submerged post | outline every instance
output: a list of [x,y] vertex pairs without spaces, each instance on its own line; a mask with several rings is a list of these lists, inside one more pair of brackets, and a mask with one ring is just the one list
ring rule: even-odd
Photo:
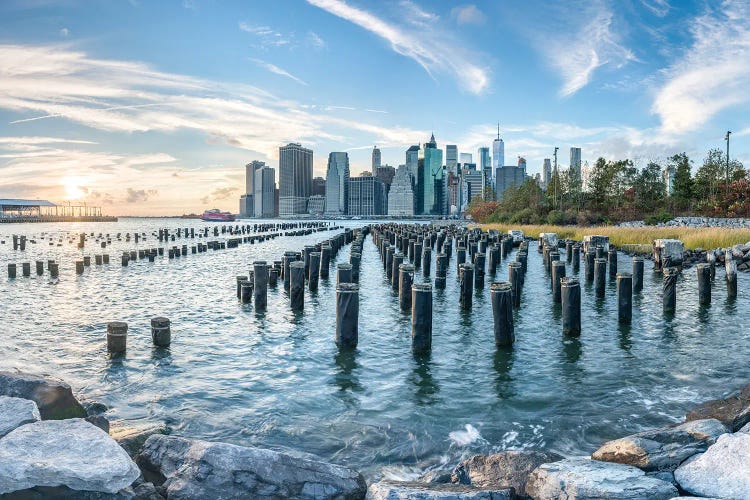
[[405,312],[411,310],[411,302],[413,278],[415,269],[414,265],[410,264],[401,264],[399,267],[399,302],[401,310]]
[[572,264],[573,272],[578,272],[580,268],[580,247],[577,243],[572,246]]
[[431,259],[432,251],[429,246],[425,246],[422,251],[422,276],[429,277],[431,273]]
[[337,267],[337,284],[344,283],[349,283],[353,282],[353,269],[351,264],[345,263],[340,263]]
[[632,297],[633,279],[632,274],[623,272],[616,275],[617,296],[618,306],[618,319],[619,323],[628,324],[631,322],[632,316]]
[[171,336],[170,319],[163,317],[156,317],[151,319],[151,326],[152,340],[154,345],[160,347],[165,347],[170,345],[171,341]]
[[515,340],[514,331],[513,308],[513,292],[511,283],[507,282],[493,282],[490,286],[491,299],[494,322],[494,331],[495,343],[497,347],[507,347],[512,345]]
[[404,254],[394,254],[392,261],[391,284],[393,292],[398,292],[399,288],[400,278],[399,279],[400,267],[404,260]]
[[643,257],[635,256],[633,258],[633,293],[640,293],[643,288],[644,262]]
[[737,263],[734,261],[733,256],[730,250],[726,250],[725,255],[725,265],[727,288],[727,299],[733,299],[737,297]]
[[581,333],[581,294],[579,280],[573,277],[566,277],[562,279],[561,286],[562,318],[562,327],[564,335],[578,337]]
[[674,313],[676,310],[676,286],[679,270],[674,267],[667,267],[663,269],[663,313]]
[[511,283],[512,289],[513,306],[517,308],[520,306],[520,302],[522,282],[522,264],[519,262],[509,262],[508,264],[509,282]]
[[269,275],[268,274],[268,267],[266,261],[255,261],[253,264],[254,296],[254,302],[256,310],[261,310],[267,308],[267,295]]
[[552,281],[552,297],[554,303],[561,303],[561,279],[566,276],[566,267],[564,262],[560,261],[553,261],[551,269]]
[[321,252],[311,252],[310,255],[309,269],[308,284],[310,291],[317,291],[319,278]]
[[111,322],[107,324],[107,348],[110,353],[120,353],[126,351],[128,325],[124,322]]
[[413,284],[411,293],[412,315],[412,351],[415,353],[422,353],[431,351],[432,335],[432,285],[428,284]]
[[616,249],[610,249],[608,253],[609,269],[609,276],[610,280],[615,280],[617,276],[618,272],[617,253]]
[[336,313],[336,323],[335,342],[339,349],[347,349],[356,348],[358,341],[358,311],[359,299],[358,295],[359,289],[358,285],[351,283],[342,283],[337,286]]
[[599,298],[604,298],[606,289],[606,272],[607,260],[603,258],[596,258],[594,267],[595,281],[595,286],[596,296]]
[[711,283],[710,264],[706,263],[701,263],[696,266],[698,278],[698,287],[699,305],[710,305],[711,301]]
[[291,308],[295,311],[300,311],[304,310],[304,286],[305,282],[304,277],[304,262],[296,261],[291,263],[289,267],[290,273],[290,294]]
[[465,263],[460,266],[460,305],[462,309],[471,309],[472,305],[473,284],[474,276],[474,265],[467,263]]

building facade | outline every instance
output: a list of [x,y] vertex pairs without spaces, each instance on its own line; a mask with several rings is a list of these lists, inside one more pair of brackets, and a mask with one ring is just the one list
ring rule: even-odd
[[439,215],[443,213],[443,201],[442,194],[444,182],[443,181],[443,151],[437,148],[437,144],[433,133],[429,142],[424,145],[422,171],[418,178],[420,182],[424,179],[423,188],[419,190],[422,196],[422,212],[419,214],[432,215]]
[[546,189],[550,182],[552,173],[551,159],[545,158],[543,162],[542,170],[541,175],[541,182],[540,187],[546,190]]
[[414,201],[413,178],[406,165],[400,165],[392,181],[388,195],[388,206],[387,215],[397,217],[414,216],[414,211],[415,205]]
[[313,163],[313,151],[303,147],[298,143],[290,143],[279,148],[279,215],[283,217],[307,213],[307,201],[312,193]]
[[460,196],[461,212],[465,211],[468,206],[474,198],[483,196],[485,184],[484,174],[481,170],[473,169],[462,169],[461,190]]
[[240,206],[240,215],[246,217],[255,217],[254,208],[255,204],[254,199],[254,187],[256,172],[265,167],[265,162],[255,160],[245,165],[246,173],[246,185],[245,194],[241,197]]
[[380,149],[376,146],[373,148],[372,155],[372,173],[377,172],[377,169],[380,168],[381,164],[381,153]]
[[308,214],[315,216],[321,216],[325,213],[326,200],[324,196],[320,195],[312,195],[308,200]]
[[387,188],[385,184],[381,179],[371,176],[350,178],[348,182],[348,215],[353,216],[367,217],[378,215],[386,215],[388,210],[388,199]]
[[570,164],[569,166],[570,170],[570,174],[575,176],[576,179],[581,179],[581,169],[582,165],[581,160],[581,148],[577,147],[570,147]]
[[498,168],[502,168],[505,164],[504,151],[504,143],[500,136],[500,129],[498,124],[497,138],[493,140],[492,149],[492,166],[494,171],[496,172]]
[[487,147],[482,147],[478,149],[479,161],[478,166],[484,174],[485,184],[488,186],[492,187],[493,185],[494,176],[492,174],[492,169],[490,153],[490,149]]
[[275,176],[275,169],[267,166],[255,171],[254,186],[254,211],[255,217],[262,218],[272,218],[277,215],[275,208],[276,187]]
[[329,154],[326,178],[326,214],[330,216],[337,216],[347,214],[347,206],[348,198],[347,193],[348,185],[348,181],[350,177],[348,152],[333,152]]
[[456,145],[446,145],[446,150],[445,161],[447,173],[452,173],[457,176],[458,172],[458,151]]
[[390,187],[393,181],[396,172],[395,168],[389,165],[383,165],[374,172],[375,176],[379,178],[384,181],[386,185]]
[[526,179],[526,166],[525,161],[523,163],[519,162],[519,166],[504,166],[496,170],[496,193],[497,201],[502,201],[505,191],[511,187],[522,185]]
[[326,189],[326,179],[322,177],[313,177],[311,196],[320,195],[325,197]]

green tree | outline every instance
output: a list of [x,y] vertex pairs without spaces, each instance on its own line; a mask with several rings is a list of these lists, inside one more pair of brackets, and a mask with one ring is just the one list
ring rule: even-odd
[[741,162],[735,160],[731,160],[728,165],[723,151],[719,149],[711,149],[704,160],[703,164],[696,173],[693,186],[695,195],[704,206],[713,202],[720,193],[720,189],[727,184],[727,179],[730,182],[740,180],[745,178],[746,174]]
[[672,191],[671,195],[681,208],[688,207],[693,197],[693,180],[691,176],[691,162],[685,152],[673,155],[668,161],[668,168],[674,169],[674,177]]
[[662,169],[660,165],[650,161],[647,166],[642,169],[634,181],[633,186],[635,201],[639,209],[647,211],[654,211],[660,204],[665,195],[665,185],[662,174]]

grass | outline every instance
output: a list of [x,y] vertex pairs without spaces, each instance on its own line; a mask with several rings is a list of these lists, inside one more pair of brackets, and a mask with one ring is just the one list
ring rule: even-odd
[[731,247],[736,244],[744,244],[750,241],[750,229],[708,228],[666,227],[638,227],[594,226],[590,227],[578,226],[530,225],[495,224],[481,224],[483,230],[495,229],[505,233],[510,229],[520,229],[528,236],[536,237],[543,232],[557,233],[559,238],[564,239],[583,240],[583,235],[600,235],[609,236],[611,243],[619,247],[626,245],[651,245],[654,239],[677,239],[683,241],[686,249],[694,249],[699,248],[710,249]]

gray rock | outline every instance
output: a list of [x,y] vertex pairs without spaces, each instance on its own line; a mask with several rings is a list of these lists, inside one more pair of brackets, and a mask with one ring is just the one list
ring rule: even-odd
[[20,426],[37,421],[41,419],[37,405],[33,401],[14,397],[0,396],[0,438]]
[[723,399],[719,399],[706,402],[698,406],[689,412],[686,416],[686,421],[700,420],[705,419],[714,418],[725,424],[731,432],[735,432],[741,428],[750,421],[750,385],[746,385],[741,389],[739,393]]
[[153,435],[165,435],[170,433],[170,428],[164,423],[155,423],[126,425],[130,422],[118,421],[110,422],[109,434],[133,459],[139,454],[148,438]]
[[15,429],[0,440],[0,494],[37,487],[66,486],[75,490],[115,493],[127,487],[140,476],[140,472],[128,455],[104,432],[82,419],[34,422]]
[[270,450],[187,439],[175,436],[153,435],[146,442],[138,461],[146,479],[165,486],[168,498],[256,499],[287,498],[358,499],[364,498],[367,488],[364,478],[358,472],[342,466],[296,458]]
[[428,471],[421,475],[418,479],[419,482],[427,483],[440,484],[446,484],[451,482],[451,474],[452,474],[450,470],[435,470],[431,471]]
[[104,431],[105,433],[109,433],[110,425],[109,420],[105,416],[101,415],[91,415],[93,416],[88,416],[84,419],[88,422]]
[[500,488],[512,486],[518,495],[526,495],[525,486],[530,473],[542,464],[560,460],[564,457],[551,452],[531,450],[527,451],[509,451],[488,455],[476,455],[459,463],[453,471],[452,482],[467,484],[481,488]]
[[0,375],[0,395],[29,399],[37,403],[42,420],[52,420],[72,418],[84,418],[86,414],[84,409],[74,396],[70,386],[63,381],[51,378],[40,377],[33,374],[8,372],[2,371]]
[[686,459],[695,454],[704,452],[721,435],[727,432],[727,427],[716,419],[707,419],[688,422],[675,427],[650,430],[607,442],[591,455],[594,460],[619,463],[635,466],[647,471],[672,471]]
[[89,400],[87,401],[82,401],[81,403],[84,408],[86,412],[87,416],[95,416],[103,414],[107,412],[108,408],[105,404],[98,401],[93,401]]
[[750,469],[748,465],[748,458],[750,454],[750,434],[744,433],[724,434],[703,454],[676,469],[675,478],[682,489],[696,496],[712,496],[722,498],[750,498]]
[[419,482],[404,482],[383,481],[370,485],[366,498],[370,500],[428,500],[432,499],[449,500],[509,500],[515,498],[513,488],[493,489],[479,489],[471,486],[458,484],[427,484]]
[[639,499],[664,500],[677,496],[677,488],[668,482],[647,476],[642,470],[628,465],[591,460],[587,458],[573,458],[541,465],[530,474],[526,486],[526,494],[535,499],[564,499],[568,500],[585,499]]

